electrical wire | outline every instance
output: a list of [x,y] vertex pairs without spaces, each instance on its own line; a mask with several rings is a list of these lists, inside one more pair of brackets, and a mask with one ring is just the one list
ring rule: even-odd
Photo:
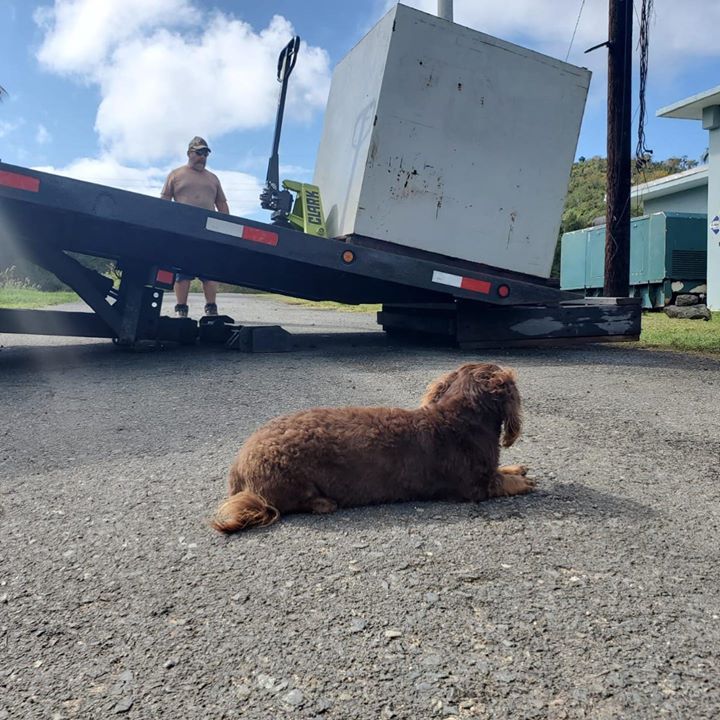
[[583,10],[584,6],[586,0],[582,0],[580,8],[575,26],[570,42],[567,53],[565,58],[565,62],[567,62],[571,51],[574,40],[579,24]]
[[635,162],[637,170],[641,170],[648,162],[653,151],[646,147],[645,129],[646,119],[646,89],[649,60],[649,24],[653,9],[654,0],[641,0],[641,13],[638,46],[640,51],[639,72],[639,104],[638,137]]

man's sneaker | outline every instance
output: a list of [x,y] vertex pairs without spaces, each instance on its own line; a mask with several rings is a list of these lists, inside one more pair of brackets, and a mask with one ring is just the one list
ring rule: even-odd
[[187,304],[175,304],[175,313],[176,317],[181,318],[187,318],[189,310]]
[[205,305],[204,312],[205,316],[218,316],[218,311],[216,303],[208,303]]

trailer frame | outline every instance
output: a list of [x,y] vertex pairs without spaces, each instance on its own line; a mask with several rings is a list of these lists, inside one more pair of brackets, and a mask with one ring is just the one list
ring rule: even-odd
[[[195,342],[197,322],[160,316],[163,295],[177,272],[311,300],[383,304],[377,320],[388,333],[410,330],[468,347],[495,344],[505,345],[565,338],[596,340],[636,339],[640,330],[640,310],[634,303],[587,300],[578,294],[561,290],[550,281],[363,237],[321,238],[282,226],[220,213],[0,162],[0,242],[56,275],[86,302],[95,318],[56,311],[3,310],[0,314],[0,331],[109,337],[122,346],[134,347],[140,343]],[[115,260],[122,274],[118,288],[111,279],[85,267],[70,252]],[[526,320],[541,315],[545,322]]]

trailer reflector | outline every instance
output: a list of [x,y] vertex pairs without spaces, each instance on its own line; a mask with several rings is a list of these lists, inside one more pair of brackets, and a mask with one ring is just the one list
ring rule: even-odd
[[246,240],[263,244],[274,246],[278,245],[278,235],[276,233],[245,225],[212,217],[208,217],[206,223],[206,229],[211,231],[233,236]]
[[156,276],[155,280],[158,285],[168,286],[170,288],[174,285],[175,273],[171,271],[162,269],[157,269]]
[[510,293],[510,289],[509,286],[503,284],[498,287],[497,292],[498,296],[504,298],[508,297]]
[[248,226],[245,226],[242,235],[243,239],[268,245],[275,246],[278,244],[278,234],[272,232]]
[[485,294],[489,294],[491,289],[491,282],[464,277],[462,277],[461,288],[464,289]]
[[434,270],[432,278],[433,282],[463,289],[484,294],[489,294],[492,286],[490,282],[442,272]]
[[0,185],[2,185],[32,192],[38,192],[39,190],[40,183],[39,179],[11,172],[4,171],[0,171]]

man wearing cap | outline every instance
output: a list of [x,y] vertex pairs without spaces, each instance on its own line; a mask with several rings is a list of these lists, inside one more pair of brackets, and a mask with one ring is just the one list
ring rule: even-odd
[[[166,180],[161,193],[163,199],[170,200],[224,213],[229,213],[227,200],[217,176],[205,168],[207,157],[211,151],[204,139],[196,135],[190,142],[187,150],[188,163],[171,171]],[[188,317],[187,301],[191,282],[193,276],[178,274],[174,287],[176,298],[175,314],[179,317]],[[206,303],[204,315],[218,315],[216,300],[218,282],[201,278]]]

